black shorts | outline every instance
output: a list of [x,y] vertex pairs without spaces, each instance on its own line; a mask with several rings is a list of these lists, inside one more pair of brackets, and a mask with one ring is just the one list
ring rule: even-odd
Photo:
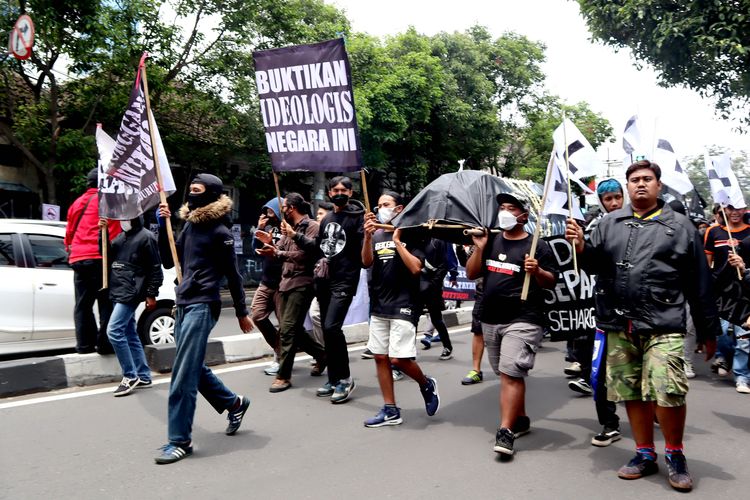
[[482,328],[480,319],[482,312],[482,307],[483,287],[481,283],[477,283],[476,287],[474,304],[472,312],[472,323],[471,332],[478,335],[482,335]]

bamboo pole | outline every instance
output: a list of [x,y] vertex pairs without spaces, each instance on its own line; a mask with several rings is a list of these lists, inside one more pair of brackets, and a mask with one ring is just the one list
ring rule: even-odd
[[[530,252],[532,259],[535,255],[541,230],[541,225],[543,213],[548,193],[554,161],[554,149],[550,155],[541,204],[541,205],[538,211],[537,220],[532,241]],[[525,273],[521,296],[521,301],[527,301],[531,276],[527,273]],[[575,252],[575,247],[573,246],[573,255]]]
[[365,171],[364,169],[360,169],[361,178],[361,182],[366,211],[369,212],[371,211],[367,186]]
[[[278,176],[276,172],[277,171],[272,171],[278,203],[279,205],[279,212],[281,213],[282,200],[280,190]],[[283,218],[283,213],[282,215],[282,220]]]
[[[160,197],[160,201],[163,205],[167,203],[167,196],[163,189],[163,183],[154,131],[154,124],[152,118],[147,78],[145,58],[143,59],[142,74],[147,114],[154,166],[156,173],[158,186]],[[171,221],[168,217],[165,222],[168,239],[177,277],[178,283],[181,283],[182,279],[181,267],[179,262],[172,228]]]
[[[567,138],[565,123],[566,117],[565,111],[563,109],[563,129],[564,145],[565,149],[564,154],[564,158],[566,166],[566,173],[568,197],[569,213],[569,218],[573,219],[573,207],[570,174],[569,156]],[[572,253],[574,271],[576,275],[578,274],[577,255],[574,249]],[[576,239],[573,239],[570,243],[575,250],[576,243]]]
[[109,245],[108,236],[108,229],[106,225],[101,228],[102,254],[102,291],[108,288],[108,243]]

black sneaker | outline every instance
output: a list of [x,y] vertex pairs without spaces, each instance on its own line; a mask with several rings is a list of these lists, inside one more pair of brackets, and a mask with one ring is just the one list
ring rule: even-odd
[[171,464],[193,454],[193,449],[190,442],[186,445],[176,445],[169,443],[160,448],[161,454],[154,459],[157,464]]
[[530,420],[528,416],[518,416],[514,424],[511,429],[515,438],[518,438],[529,433],[530,431]]
[[233,410],[229,410],[227,418],[229,423],[225,431],[225,435],[234,435],[240,427],[244,416],[250,404],[249,398],[242,396],[238,396],[240,400],[240,403],[237,409]]
[[139,383],[139,379],[137,377],[134,379],[128,379],[127,377],[123,377],[123,378],[119,385],[113,393],[113,397],[120,397],[125,396],[129,394],[137,387]]
[[612,443],[621,439],[621,433],[619,428],[611,428],[604,426],[601,432],[592,437],[591,444],[598,447],[605,447],[611,445]]
[[497,453],[504,455],[511,456],[514,454],[514,442],[515,438],[512,430],[505,428],[499,428],[496,434],[496,441],[493,450]]
[[564,371],[565,375],[570,376],[580,376],[582,369],[580,363],[573,361],[575,362],[571,362],[568,366],[564,368]]
[[655,460],[650,459],[641,453],[636,453],[636,455],[625,465],[618,470],[618,477],[628,480],[637,479],[654,474],[658,472],[658,465]]
[[452,348],[445,347],[442,352],[439,359],[442,360],[449,360],[453,357],[452,354]]
[[146,380],[142,379],[139,376],[139,381],[137,386],[135,387],[138,388],[143,388],[150,387],[153,385],[153,381],[150,379]]
[[366,349],[362,352],[361,356],[361,359],[374,359],[374,355],[370,349]]
[[665,459],[668,470],[668,480],[670,485],[676,490],[685,492],[692,491],[693,483],[686,464],[686,460],[684,454],[680,453],[676,453],[669,456],[668,454]]
[[585,395],[593,395],[593,390],[589,383],[583,378],[579,378],[568,383],[568,387],[575,392]]

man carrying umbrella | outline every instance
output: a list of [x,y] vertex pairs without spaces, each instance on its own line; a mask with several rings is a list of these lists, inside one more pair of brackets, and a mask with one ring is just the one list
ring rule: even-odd
[[[542,288],[554,288],[556,281],[555,259],[547,243],[539,240],[536,255],[530,256],[532,237],[523,229],[528,219],[528,205],[518,197],[504,193],[496,196],[499,207],[499,225],[503,233],[490,237],[486,234],[473,237],[476,250],[467,262],[467,277],[471,279],[484,278],[484,291],[481,323],[490,364],[502,381],[500,395],[500,426],[496,433],[495,452],[509,456],[514,454],[514,439],[528,432],[530,423],[525,410],[525,378],[534,364],[536,351],[543,337],[543,312],[544,300]],[[526,273],[533,277],[526,302],[520,299]]]

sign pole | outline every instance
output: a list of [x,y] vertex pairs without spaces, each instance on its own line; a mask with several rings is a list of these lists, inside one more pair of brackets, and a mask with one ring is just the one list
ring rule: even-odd
[[[540,235],[540,231],[542,218],[550,184],[552,169],[554,162],[554,149],[550,156],[542,199],[540,208],[537,217],[537,222],[535,228],[530,251],[530,255],[533,259],[535,255]],[[522,302],[527,300],[530,285],[530,280],[531,276],[527,273],[525,273],[521,297]]]
[[[565,123],[566,117],[565,111],[563,109],[563,133],[565,146],[564,157],[566,168],[566,173],[568,197],[569,213],[569,218],[573,219],[573,212],[572,193],[571,189],[569,157],[567,138]],[[578,273],[577,256],[575,250],[576,239],[573,239],[570,243],[573,248],[572,257],[575,275],[579,274]]]
[[108,229],[106,225],[101,228],[102,254],[102,290],[108,289],[108,247],[109,243],[108,238]]
[[360,172],[361,176],[361,182],[366,211],[370,213],[371,209],[369,199],[367,184],[366,179],[365,170],[361,168]]
[[[281,196],[280,191],[278,176],[275,170],[272,170],[275,187],[276,192],[279,205],[279,210],[281,213],[282,200]],[[283,213],[282,215],[282,220],[283,218]]]
[[[142,59],[142,74],[147,114],[149,126],[149,131],[153,157],[161,203],[166,205],[167,201],[167,196],[163,189],[163,181],[161,173],[156,141],[154,134],[154,124],[152,118],[146,68],[145,58]],[[172,229],[171,221],[168,217],[165,222],[169,244],[175,268],[178,283],[182,282],[182,275],[175,244],[174,235]]]

